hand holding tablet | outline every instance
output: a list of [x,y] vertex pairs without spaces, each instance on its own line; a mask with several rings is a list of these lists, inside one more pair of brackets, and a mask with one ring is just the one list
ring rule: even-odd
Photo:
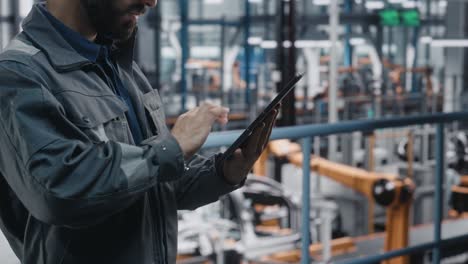
[[232,185],[238,185],[243,181],[250,171],[254,164],[260,156],[268,144],[276,119],[280,109],[281,102],[292,90],[302,77],[302,75],[299,75],[291,80],[287,85],[249,126],[233,144],[225,151],[217,162],[221,162],[217,165],[222,167],[224,179]]
[[232,145],[223,153],[222,160],[226,159],[233,155],[233,153],[243,145],[248,139],[252,134],[255,129],[264,122],[271,113],[273,111],[280,105],[282,101],[293,89],[302,78],[305,74],[300,74],[288,82],[285,88],[283,88],[277,96],[273,100],[260,114],[248,127]]

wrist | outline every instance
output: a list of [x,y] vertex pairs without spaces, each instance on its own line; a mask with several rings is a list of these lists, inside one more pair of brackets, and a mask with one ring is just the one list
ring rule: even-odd
[[228,185],[235,186],[239,185],[242,181],[240,181],[234,180],[229,177],[226,176],[226,174],[225,172],[222,176],[224,180]]
[[192,155],[189,154],[187,149],[184,146],[187,144],[184,144],[184,140],[176,134],[177,133],[172,132],[173,137],[176,139],[177,143],[178,143],[183,155],[185,161],[190,159]]
[[240,185],[243,181],[244,180],[238,181],[235,179],[233,180],[230,176],[229,172],[225,165],[224,160],[220,157],[222,157],[222,154],[218,154],[215,159],[216,161],[215,166],[217,175],[228,185],[232,186],[236,186]]
[[222,175],[226,183],[230,184],[228,185],[236,186],[240,185],[245,180],[246,176],[242,177],[238,177],[241,175],[230,173],[229,169],[225,168],[227,167],[223,165],[222,167],[222,171],[223,171]]

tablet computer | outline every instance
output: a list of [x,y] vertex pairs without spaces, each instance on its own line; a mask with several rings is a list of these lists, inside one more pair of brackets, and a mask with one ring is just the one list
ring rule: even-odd
[[286,85],[271,102],[258,116],[239,137],[223,154],[222,159],[223,160],[233,155],[236,150],[242,146],[257,127],[265,121],[271,111],[275,109],[281,102],[293,89],[302,78],[305,74],[300,74],[295,77],[289,81]]

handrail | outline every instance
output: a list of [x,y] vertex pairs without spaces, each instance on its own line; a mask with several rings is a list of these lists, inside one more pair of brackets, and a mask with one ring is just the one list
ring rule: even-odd
[[[323,136],[355,132],[371,132],[380,129],[403,127],[428,124],[437,124],[436,141],[436,162],[437,166],[435,172],[436,180],[434,220],[434,241],[421,245],[414,246],[377,255],[344,262],[345,263],[375,263],[375,261],[385,260],[415,252],[420,252],[432,248],[433,252],[433,263],[439,264],[441,257],[441,247],[446,244],[452,242],[449,240],[443,240],[441,236],[443,179],[444,169],[444,158],[445,124],[458,121],[468,121],[468,111],[461,112],[429,114],[373,120],[363,120],[351,121],[329,124],[317,124],[278,128],[274,129],[272,135],[271,139],[302,139],[302,148],[305,161],[310,159],[310,146],[312,137]],[[211,148],[225,146],[232,144],[242,131],[233,131],[212,133],[208,138],[203,148]],[[304,206],[302,208],[302,214],[308,217],[310,210],[310,186],[308,183],[310,179],[310,167],[308,163],[304,163],[303,166],[303,186],[302,201]],[[310,233],[308,229],[308,225],[303,225],[301,230],[302,236],[302,245],[301,264],[309,264],[309,257],[308,250]],[[468,233],[460,238],[468,238]]]
[[[359,131],[364,132],[370,132],[379,129],[402,127],[417,125],[431,124],[448,123],[459,121],[468,121],[468,111],[462,112],[429,114],[403,117],[387,118],[376,120],[371,119],[367,120],[348,121],[331,124],[317,124],[288,127],[274,128],[271,138],[272,140],[281,139],[297,139],[314,136],[325,136],[348,133]],[[215,132],[210,134],[203,148],[209,148],[225,146],[232,144],[235,140],[242,132],[241,130],[233,130],[235,131]]]

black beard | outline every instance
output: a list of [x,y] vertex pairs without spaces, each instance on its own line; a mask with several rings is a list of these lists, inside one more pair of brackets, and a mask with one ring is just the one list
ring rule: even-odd
[[115,0],[81,0],[81,4],[83,8],[87,14],[92,25],[96,30],[98,35],[106,37],[111,39],[117,42],[122,42],[127,40],[133,35],[134,29],[125,25],[119,25],[119,17],[125,13],[124,11],[118,9],[115,5]]

